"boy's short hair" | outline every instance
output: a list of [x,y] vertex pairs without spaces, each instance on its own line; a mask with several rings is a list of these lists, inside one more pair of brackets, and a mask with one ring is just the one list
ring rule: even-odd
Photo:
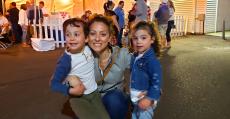
[[82,19],[78,18],[69,18],[71,19],[66,19],[68,20],[64,21],[63,26],[63,30],[65,34],[66,30],[66,29],[68,25],[71,25],[75,27],[82,27],[78,25],[81,24],[83,28],[84,34],[86,36],[88,36],[88,30],[89,32],[86,22],[85,23]]

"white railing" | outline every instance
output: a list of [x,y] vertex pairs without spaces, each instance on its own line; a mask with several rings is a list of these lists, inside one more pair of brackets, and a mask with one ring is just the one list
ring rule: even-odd
[[[44,20],[43,24],[39,23],[39,24],[33,24],[34,32],[34,34],[32,38],[31,37],[32,42],[32,46],[35,46],[35,48],[33,47],[35,50],[42,51],[47,51],[50,49],[54,49],[55,47],[59,48],[60,47],[65,47],[65,40],[64,36],[63,27],[62,25],[65,20],[69,18],[69,17],[68,13],[64,12],[59,12],[57,13],[51,13],[53,14],[48,17],[45,17]],[[52,44],[53,46],[53,47],[51,46]],[[47,46],[46,44],[47,41]],[[43,48],[44,45],[44,50]],[[35,21],[33,22],[35,23]],[[40,48],[42,49],[39,49]]]
[[43,39],[51,39],[55,40],[55,46],[58,47],[64,47],[65,45],[65,39],[64,37],[62,24],[45,24],[41,25],[37,24],[36,26],[39,28],[37,33],[39,34],[37,36],[35,32],[34,38]]
[[188,22],[188,17],[182,16],[175,16],[175,19],[174,20],[176,28],[172,29],[171,35],[174,37],[175,36],[182,36],[187,34]]

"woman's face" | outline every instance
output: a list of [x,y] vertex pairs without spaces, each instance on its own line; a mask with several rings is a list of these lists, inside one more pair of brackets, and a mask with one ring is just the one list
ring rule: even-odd
[[102,22],[94,22],[94,24],[93,22],[89,28],[89,33],[88,37],[89,41],[88,43],[91,48],[98,54],[102,53],[108,46],[110,41],[111,41],[111,38],[108,26]]

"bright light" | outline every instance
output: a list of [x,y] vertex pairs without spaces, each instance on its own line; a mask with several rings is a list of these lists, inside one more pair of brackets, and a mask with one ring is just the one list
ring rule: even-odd
[[147,1],[146,5],[147,3],[147,6],[150,6],[150,1]]
[[63,5],[67,5],[70,4],[72,0],[59,0],[61,4],[62,3]]

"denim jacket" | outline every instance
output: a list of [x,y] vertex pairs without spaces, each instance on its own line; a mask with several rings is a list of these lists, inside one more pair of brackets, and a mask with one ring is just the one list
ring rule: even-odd
[[161,66],[159,61],[158,60],[155,56],[155,54],[152,48],[151,48],[145,52],[143,56],[135,61],[135,60],[137,56],[138,55],[134,54],[131,59],[130,69],[131,67],[131,80],[130,85],[131,89],[135,89],[141,91],[147,91],[147,95],[146,96],[151,100],[159,100],[161,92],[162,74]]

